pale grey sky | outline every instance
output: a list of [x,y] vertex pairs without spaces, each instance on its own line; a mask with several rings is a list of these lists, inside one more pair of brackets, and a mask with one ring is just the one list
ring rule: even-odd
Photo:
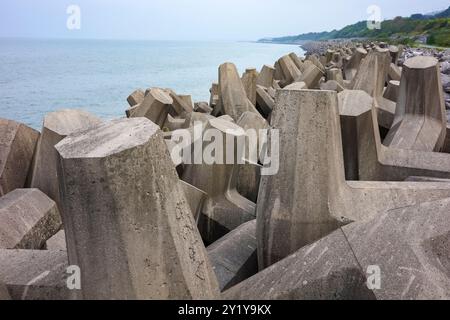
[[[291,35],[315,31],[327,31],[369,18],[366,10],[371,4],[381,7],[382,18],[391,18],[399,15],[408,16],[414,13],[426,13],[440,9],[444,9],[450,5],[448,0],[324,0],[149,0],[0,0],[0,37],[88,38],[174,40],[256,40],[263,37]],[[81,10],[81,29],[69,31],[66,27],[67,15],[66,10],[69,5],[78,5]]]

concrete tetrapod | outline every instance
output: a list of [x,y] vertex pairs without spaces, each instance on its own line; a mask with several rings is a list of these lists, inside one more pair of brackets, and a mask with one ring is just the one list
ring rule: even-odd
[[144,91],[141,89],[137,89],[139,90],[135,90],[127,99],[128,104],[129,102],[130,107],[133,107],[143,102],[145,95]]
[[54,147],[58,143],[66,137],[71,134],[87,130],[102,123],[98,117],[82,110],[65,109],[46,114],[43,121],[42,133],[39,139],[34,162],[34,167],[31,182],[31,187],[39,189],[55,201],[59,208],[61,208],[58,179],[57,174],[57,164],[59,157]]
[[252,276],[258,272],[257,254],[256,251],[257,247],[256,234],[256,219],[245,223],[229,233],[211,245],[207,249],[209,258],[218,279],[220,290],[223,291],[230,288],[235,285]]
[[205,250],[161,132],[156,124],[144,118],[114,120],[85,132],[68,137],[55,146],[60,155],[59,176],[63,207],[63,219],[66,235],[69,264],[80,266],[83,299],[203,299],[216,297],[218,290],[217,281],[209,263]]
[[222,100],[224,113],[232,117],[234,121],[238,121],[240,117],[244,112],[249,111],[259,114],[254,106],[248,98],[240,77],[234,64],[230,63],[224,63],[219,68],[219,84]]
[[[343,227],[319,241],[301,249],[294,254],[247,280],[225,292],[222,298],[247,300],[302,299],[338,300],[343,299],[364,300],[368,299],[387,300],[404,300],[439,299],[448,300],[450,296],[450,283],[448,258],[450,230],[448,222],[450,218],[450,199],[443,199],[438,201],[387,211],[368,220],[353,223]],[[374,266],[379,268],[381,278],[380,287],[370,290],[367,284],[372,284],[370,277]]]
[[390,129],[394,120],[396,105],[395,103],[383,97],[383,93],[391,58],[388,50],[383,50],[379,49],[369,53],[365,59],[361,63],[357,73],[353,79],[349,87],[354,90],[362,90],[366,92],[375,99],[375,103],[378,116],[378,122],[383,128]]
[[382,144],[379,130],[374,101],[367,93],[359,90],[347,90],[339,94],[339,105],[340,111],[347,179],[354,180],[379,181],[402,181],[411,176],[427,176],[441,178],[450,178],[450,154],[391,148]]
[[58,232],[61,227],[61,218],[57,207],[54,201],[37,189],[17,189],[0,198],[0,249],[33,249],[38,250],[42,249],[48,239]]
[[395,117],[393,125],[384,142],[386,146],[402,149],[407,149],[423,151],[439,151],[443,148],[446,132],[446,126],[447,120],[438,60],[432,57],[418,56],[407,60],[404,64],[403,69],[398,100]]
[[4,282],[13,300],[71,300],[76,299],[77,289],[69,290],[66,279],[69,274],[66,272],[68,267],[67,256],[67,251],[35,250],[10,250],[0,249],[0,277]]
[[245,72],[242,77],[242,83],[243,85],[248,98],[255,107],[256,103],[256,87],[257,83],[258,73],[255,68],[250,68],[245,70]]
[[0,197],[18,188],[22,188],[26,187],[27,182],[32,170],[32,162],[39,136],[39,132],[35,130],[17,122],[0,118]]
[[[201,164],[193,164],[187,165],[183,174],[182,179],[192,185],[207,193],[208,197],[204,203],[198,226],[203,239],[207,244],[211,244],[242,224],[251,220],[255,219],[255,204],[238,193],[237,189],[237,177],[238,161],[243,161],[238,158],[239,150],[235,150],[234,155],[227,148],[227,141],[234,141],[235,146],[244,145],[239,140],[245,141],[245,132],[242,128],[231,122],[220,119],[211,119],[206,127],[203,139],[203,154],[192,156],[195,159],[201,158]],[[214,150],[217,156],[211,156]],[[210,141],[214,137],[214,142]],[[227,153],[231,160],[227,158]]]
[[346,80],[352,80],[355,76],[357,72],[362,61],[367,55],[368,54],[366,50],[362,48],[357,48],[355,52],[352,56],[349,61],[344,67],[344,73],[343,71]]
[[[244,158],[250,162],[243,165],[238,165],[237,172],[237,189],[238,193],[255,203],[257,202],[260,180],[260,168],[257,163],[261,159],[250,159],[256,155],[260,156],[258,153],[261,148],[260,144],[261,140],[259,136],[262,130],[269,130],[269,123],[262,118],[255,114],[250,112],[245,112],[241,117],[237,123],[237,125],[253,136],[251,141],[248,135],[246,138]],[[254,143],[256,140],[256,146]]]
[[170,94],[162,89],[158,88],[149,88],[146,93],[144,100],[138,105],[130,109],[129,116],[131,118],[141,117],[145,117],[161,127],[163,126],[168,116],[169,112],[173,112],[173,106],[174,101]]
[[448,197],[450,196],[450,183],[369,182],[365,181],[345,181],[341,130],[339,116],[337,93],[330,91],[316,91],[312,90],[294,91],[281,90],[277,92],[276,106],[272,116],[271,127],[279,131],[279,172],[275,175],[262,177],[257,207],[258,225],[257,231],[258,247],[258,258],[260,270],[280,260],[304,246],[310,244],[333,231],[343,224],[372,217],[384,211]]
[[301,71],[298,68],[294,62],[289,55],[285,55],[278,60],[278,62],[281,68],[284,78],[283,83],[280,85],[283,87],[292,83],[298,80],[302,75]]
[[267,88],[272,87],[272,86],[274,79],[275,68],[271,67],[273,66],[264,65],[258,75],[257,80],[257,85]]

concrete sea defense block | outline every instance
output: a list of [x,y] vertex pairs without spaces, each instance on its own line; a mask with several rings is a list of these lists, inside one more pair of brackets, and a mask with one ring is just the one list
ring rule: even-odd
[[128,104],[129,102],[130,107],[133,107],[143,102],[145,96],[145,92],[141,89],[137,89],[139,90],[135,90],[127,99]]
[[257,80],[257,85],[267,88],[272,87],[274,79],[275,69],[274,67],[266,65],[264,65],[258,75]]
[[94,115],[85,111],[70,109],[66,109],[46,114],[43,121],[42,133],[39,139],[34,162],[34,167],[31,182],[31,187],[39,189],[55,201],[61,210],[59,187],[57,173],[57,164],[59,158],[54,146],[66,137],[71,134],[87,130],[102,123],[100,119]]
[[161,127],[163,126],[166,120],[169,113],[173,110],[173,106],[174,101],[170,94],[162,89],[158,88],[152,88],[147,90],[145,97],[142,103],[139,104],[137,108],[130,110],[130,118],[145,117]]
[[256,274],[258,270],[257,256],[256,251],[257,247],[256,234],[256,219],[245,223],[229,233],[211,245],[207,249],[208,255],[219,282],[220,290],[224,291]]
[[390,55],[388,50],[378,50],[370,52],[363,60],[360,65],[358,70],[349,87],[354,90],[362,90],[366,92],[375,99],[378,116],[378,121],[381,126],[387,129],[390,129],[394,120],[395,112],[396,108],[395,103],[382,97],[391,59]]
[[66,251],[67,247],[65,238],[65,234],[64,230],[61,230],[49,239],[47,240],[46,245],[46,249],[49,250],[61,250]]
[[[240,127],[233,123],[222,119],[211,119],[206,126],[203,141],[203,150],[200,150],[201,154],[195,154],[196,151],[194,147],[192,159],[200,159],[199,164],[195,164],[186,165],[182,179],[207,193],[208,197],[204,203],[198,226],[203,239],[207,244],[211,244],[240,225],[251,220],[255,219],[255,204],[238,193],[237,189],[237,176],[238,162],[243,160],[238,158],[239,151],[235,150],[233,155],[227,148],[227,141],[234,141],[234,146],[239,146],[239,139],[245,139],[246,135],[244,130]],[[214,150],[224,150],[213,159],[205,159],[205,152]],[[210,143],[211,135],[216,138],[215,143]],[[227,153],[232,161],[228,160]]]
[[[449,227],[448,222],[450,218],[450,199],[443,200],[392,210],[376,216],[371,219],[347,225],[315,243],[301,249],[292,255],[227,291],[222,295],[226,299],[257,300],[292,299],[315,299],[338,300],[342,299],[365,300],[411,300],[434,299],[448,300],[450,296],[450,284],[448,260]],[[376,284],[369,277],[377,272],[381,280]]]
[[39,132],[24,125],[11,120],[0,119],[0,197],[15,189],[26,187],[27,181],[31,173],[33,156],[35,151],[37,142],[39,137]]
[[[253,159],[257,163],[249,163],[242,165],[238,165],[237,172],[237,191],[243,196],[255,203],[257,202],[260,180],[260,168],[257,164],[258,159]],[[262,149],[260,136],[259,136],[262,130],[269,130],[269,123],[262,118],[255,114],[250,112],[245,112],[236,124],[246,131],[251,130],[251,134],[255,134],[254,140],[250,140],[248,136],[246,138],[244,154],[245,159],[250,160],[250,158],[253,154],[253,149],[258,151]]]
[[248,98],[244,87],[234,64],[230,63],[224,63],[219,68],[219,83],[224,113],[228,115],[234,119],[234,121],[238,121],[243,112],[249,111],[259,114],[254,106]]
[[66,279],[69,273],[66,273],[68,265],[67,260],[67,253],[63,251],[37,250],[8,250],[0,249],[0,277],[4,282],[13,300],[70,300],[75,299],[77,290],[68,290]]
[[17,189],[0,198],[0,248],[7,249],[42,249],[48,239],[58,232],[61,227],[61,220],[58,209],[54,201],[53,201],[40,191],[36,189]]
[[389,210],[419,203],[450,197],[450,183],[428,183],[345,181],[341,130],[339,114],[337,93],[330,91],[316,91],[312,90],[292,91],[281,90],[277,92],[276,106],[272,116],[271,128],[279,130],[280,158],[279,172],[275,175],[262,177],[257,209],[258,223],[257,237],[258,241],[258,261],[261,269],[281,260],[305,245],[310,244],[351,221],[360,221]]
[[66,235],[69,263],[81,267],[82,299],[206,299],[216,297],[218,290],[216,278],[211,268],[193,217],[161,132],[156,125],[144,117],[111,121],[83,133],[70,136],[56,146],[60,156],[59,176],[63,207],[63,219]]
[[446,134],[446,126],[447,120],[440,76],[439,64],[438,60],[432,57],[416,57],[407,60],[404,64],[398,100],[394,122],[392,127],[384,142],[384,145],[400,149],[407,149],[423,151],[440,151],[443,146]]
[[344,149],[346,171],[347,179],[353,180],[403,181],[410,176],[428,176],[444,178],[450,178],[450,156],[444,153],[430,152],[392,148],[384,146],[381,141],[374,101],[366,92],[355,90],[347,90],[339,94],[339,103]]
[[255,68],[250,68],[245,70],[245,72],[242,77],[242,83],[246,92],[248,98],[253,105],[256,105],[256,87],[257,83],[258,73]]

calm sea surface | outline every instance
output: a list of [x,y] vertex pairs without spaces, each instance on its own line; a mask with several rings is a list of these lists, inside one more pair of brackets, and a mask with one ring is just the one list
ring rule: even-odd
[[146,88],[154,86],[171,88],[181,94],[191,94],[195,101],[209,101],[209,89],[212,82],[217,81],[218,66],[222,63],[228,61],[236,64],[241,73],[248,67],[261,68],[263,64],[273,64],[276,59],[289,52],[304,53],[298,46],[236,42],[180,42],[81,40],[42,40],[0,39],[0,117],[22,122],[37,129],[41,127],[43,117],[46,113],[64,108],[77,108],[86,110],[106,119],[121,117],[128,105],[126,101],[127,96],[136,88]]

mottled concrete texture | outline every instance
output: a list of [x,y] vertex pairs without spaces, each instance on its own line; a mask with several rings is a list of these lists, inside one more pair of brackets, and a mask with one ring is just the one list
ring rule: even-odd
[[61,218],[57,207],[54,201],[53,201],[40,191],[36,189],[17,189],[0,198],[0,249],[42,249],[46,241],[61,229]]
[[380,135],[376,112],[373,99],[366,92],[355,90],[347,90],[339,94],[340,111],[344,146],[345,165],[347,178],[351,180],[388,181],[403,181],[410,176],[425,176],[445,178],[450,178],[450,154],[391,148],[382,144]]
[[56,148],[60,155],[59,177],[63,206],[63,219],[66,235],[69,263],[80,266],[83,285],[81,297],[85,299],[209,299],[217,296],[218,286],[214,273],[211,268],[192,214],[158,126],[144,118],[115,120],[82,133],[70,136],[58,144]]
[[224,63],[219,68],[219,84],[224,113],[232,117],[234,121],[238,121],[241,116],[244,112],[249,111],[259,114],[252,102],[248,99],[247,94],[234,64],[230,63]]
[[443,147],[446,134],[446,127],[447,119],[445,111],[445,107],[438,60],[432,57],[415,57],[408,60],[404,63],[396,112],[394,122],[392,127],[384,142],[385,146],[401,149],[406,149],[422,151],[440,151]]
[[79,110],[64,109],[47,114],[44,118],[41,136],[40,136],[34,161],[34,167],[31,182],[31,187],[39,189],[56,202],[59,208],[61,208],[57,170],[58,155],[54,147],[58,143],[66,137],[71,134],[84,131],[103,123],[99,118],[85,111]]
[[277,92],[276,107],[272,116],[272,127],[279,130],[280,142],[280,168],[277,175],[262,177],[257,207],[258,225],[257,235],[258,241],[258,257],[260,268],[266,267],[286,257],[300,248],[316,241],[339,227],[352,221],[359,221],[389,210],[428,201],[450,197],[450,183],[425,183],[346,181],[345,177],[341,130],[338,106],[337,92],[312,90],[292,91],[281,90]]
[[[426,203],[385,212],[368,220],[343,227],[313,244],[303,248],[287,258],[227,291],[223,295],[223,299],[260,300],[323,299],[330,300],[349,299],[408,300],[437,299],[448,300],[450,296],[450,266],[448,257],[450,230],[448,223],[450,216],[450,198],[438,201]],[[379,288],[372,288],[371,278],[373,265],[378,267],[380,278]]]
[[18,188],[23,188],[27,186],[27,180],[31,172],[33,156],[39,136],[39,132],[17,122],[0,118],[0,197]]
[[[195,164],[187,165],[183,174],[182,179],[192,185],[207,193],[208,197],[204,203],[198,226],[203,239],[207,244],[211,244],[240,225],[251,220],[255,219],[255,204],[238,193],[237,188],[238,151],[234,152],[234,159],[233,164],[227,164],[227,153],[226,143],[227,139],[234,141],[236,146],[239,139],[246,139],[245,131],[234,123],[217,118],[209,120],[205,130],[213,129],[216,132],[221,135],[223,145],[217,146],[223,150],[222,159],[209,163],[202,161],[202,164]],[[210,145],[210,141],[204,141],[203,149],[205,149]],[[193,154],[193,160],[199,155]]]
[[13,300],[68,300],[75,299],[78,290],[68,290],[66,279],[70,275],[66,272],[68,267],[67,260],[67,253],[63,251],[35,250],[8,250],[0,249],[0,278],[5,284]]
[[233,286],[254,275],[258,272],[258,267],[256,250],[257,246],[256,235],[256,220],[253,220],[240,226],[231,232],[211,245],[207,248],[208,254],[210,260],[218,280],[220,289],[223,291]]

